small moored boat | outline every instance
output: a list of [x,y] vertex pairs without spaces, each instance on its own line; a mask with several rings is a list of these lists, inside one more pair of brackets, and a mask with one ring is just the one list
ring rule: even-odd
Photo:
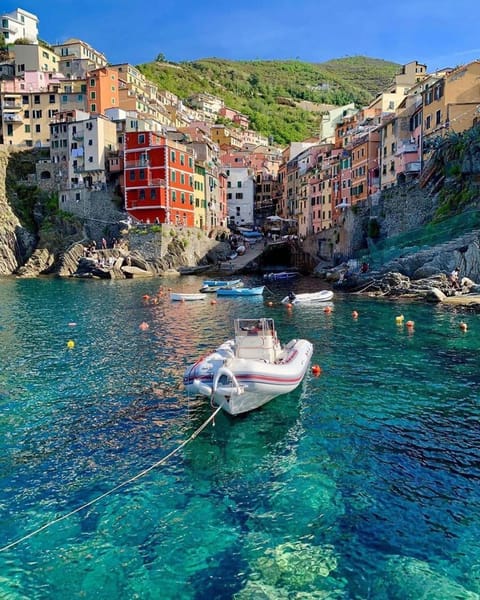
[[320,291],[311,293],[295,294],[291,292],[280,301],[284,304],[304,304],[322,302],[327,302],[333,299],[334,293],[330,290],[320,290]]
[[200,292],[205,293],[212,293],[216,292],[221,288],[234,288],[243,287],[243,283],[240,278],[235,280],[205,280],[201,289],[200,288]]
[[233,288],[226,287],[222,287],[217,290],[217,296],[233,296],[237,297],[258,296],[262,295],[264,290],[265,286],[259,286],[257,287],[231,287]]
[[271,281],[276,281],[289,280],[295,278],[299,276],[299,273],[294,271],[283,271],[285,272],[280,272],[274,273],[276,272],[269,273],[264,275],[264,280]]
[[237,415],[258,408],[277,396],[288,393],[296,389],[305,376],[313,351],[313,345],[306,339],[293,339],[283,347],[278,339],[273,319],[268,318],[258,319],[238,319],[234,321],[235,338],[224,342],[212,353],[200,359],[186,369],[183,379],[186,391],[191,394],[206,396],[231,415]]
[[181,293],[171,292],[170,297],[172,301],[190,301],[205,300],[205,295],[201,293]]
[[241,279],[225,280],[224,280],[207,279],[203,281],[203,286],[231,287],[239,284],[242,282]]

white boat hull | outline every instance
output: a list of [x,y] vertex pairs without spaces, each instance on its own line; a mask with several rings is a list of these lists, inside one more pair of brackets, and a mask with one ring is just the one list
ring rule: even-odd
[[258,408],[277,396],[286,394],[296,389],[303,379],[308,368],[313,351],[313,346],[308,340],[293,340],[283,348],[278,360],[274,363],[252,358],[239,358],[235,356],[235,343],[232,339],[218,347],[215,351],[188,368],[184,375],[184,384],[187,393],[209,397],[213,403],[221,407],[230,415],[238,415]]
[[281,302],[284,304],[290,304],[294,305],[301,304],[305,304],[321,302],[327,302],[333,299],[334,293],[330,290],[321,290],[321,291],[312,293],[298,294],[292,299],[288,296],[284,297]]
[[192,301],[205,300],[205,296],[203,294],[199,293],[177,293],[171,292],[170,297],[172,301]]

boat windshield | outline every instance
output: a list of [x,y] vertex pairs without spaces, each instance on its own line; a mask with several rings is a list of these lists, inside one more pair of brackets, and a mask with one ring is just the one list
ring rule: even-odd
[[257,319],[237,319],[235,322],[235,336],[255,335],[264,336],[273,334],[274,330],[274,321],[270,318],[261,318]]

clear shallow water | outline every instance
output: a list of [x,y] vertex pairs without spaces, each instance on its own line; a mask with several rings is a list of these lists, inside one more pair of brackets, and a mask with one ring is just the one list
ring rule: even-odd
[[[316,307],[297,307],[290,312],[277,303],[289,289],[280,284],[270,284],[272,308],[261,299],[218,298],[217,303],[174,303],[167,299],[146,306],[141,296],[155,294],[161,285],[196,292],[202,279],[188,278],[121,282],[0,279],[0,546],[4,546],[110,490],[160,460],[190,436],[213,412],[206,401],[188,398],[180,388],[184,367],[231,335],[234,316],[274,316],[282,341],[306,336],[315,346],[312,364],[321,365],[322,376],[307,375],[301,388],[243,417],[232,418],[222,414],[179,453],[141,479],[0,554],[0,598],[58,598],[173,599],[252,598],[447,599],[480,598],[480,463],[479,448],[480,316],[431,305],[393,303],[350,297],[336,297],[331,315]],[[317,280],[303,280],[289,285],[298,291],[316,290]],[[396,324],[396,315],[415,321],[413,332]],[[468,332],[460,331],[459,321],[467,322]],[[145,320],[149,330],[138,329]]]

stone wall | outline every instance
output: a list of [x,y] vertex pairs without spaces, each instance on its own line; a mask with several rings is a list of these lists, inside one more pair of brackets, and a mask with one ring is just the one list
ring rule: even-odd
[[116,208],[112,201],[112,194],[107,190],[95,191],[85,187],[80,187],[64,197],[60,193],[59,204],[59,208],[64,211],[72,213],[82,219],[84,223],[86,237],[99,243],[104,236],[108,238],[118,237],[118,231],[122,224],[119,222],[126,219],[126,213]]
[[[128,234],[128,240],[130,252],[140,255],[148,262],[159,265],[160,269],[173,268],[180,266],[193,266],[207,260],[209,255],[218,251],[223,252],[223,245],[214,239],[209,238],[202,230],[193,228],[181,228],[165,225],[149,225],[131,229]],[[215,260],[212,256],[211,260]]]

